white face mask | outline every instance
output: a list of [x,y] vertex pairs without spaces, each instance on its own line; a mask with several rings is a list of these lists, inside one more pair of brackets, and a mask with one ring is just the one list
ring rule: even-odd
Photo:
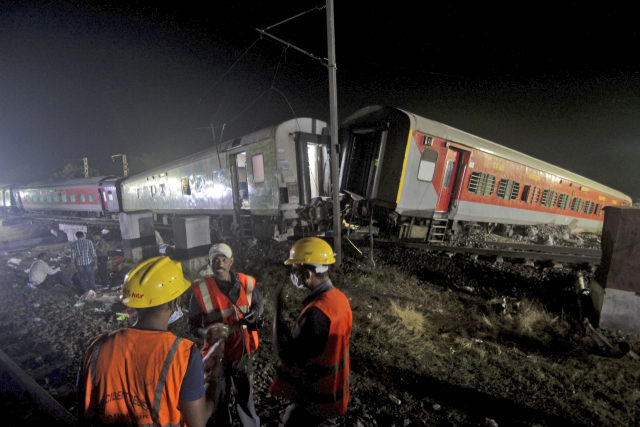
[[183,316],[183,311],[182,313],[181,309],[179,305],[176,310],[172,313],[169,319],[168,324],[170,324],[174,322]]
[[300,280],[298,276],[294,273],[291,273],[290,278],[291,276],[291,281],[292,283],[297,289],[302,290],[306,289],[306,287],[304,284],[304,279]]

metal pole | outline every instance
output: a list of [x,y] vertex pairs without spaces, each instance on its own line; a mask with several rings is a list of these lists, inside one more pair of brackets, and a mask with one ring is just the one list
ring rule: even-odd
[[335,51],[334,28],[334,21],[333,0],[327,0],[326,4],[327,10],[327,19],[328,57],[330,104],[330,109],[331,165],[331,171],[333,194],[333,218],[334,240],[334,250],[336,254],[336,261],[335,265],[339,267],[341,264],[341,227],[338,167],[338,125],[337,102],[336,74]]

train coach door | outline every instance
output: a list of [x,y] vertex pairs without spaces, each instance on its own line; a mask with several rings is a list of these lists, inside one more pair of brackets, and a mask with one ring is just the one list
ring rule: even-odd
[[246,210],[250,209],[247,178],[246,159],[246,152],[243,151],[229,155],[229,163],[231,171],[232,187],[234,210]]
[[459,168],[460,161],[463,157],[463,153],[449,148],[446,155],[441,189],[436,207],[436,212],[445,212],[449,211],[451,204],[452,196],[458,180],[453,179],[457,176],[456,172]]

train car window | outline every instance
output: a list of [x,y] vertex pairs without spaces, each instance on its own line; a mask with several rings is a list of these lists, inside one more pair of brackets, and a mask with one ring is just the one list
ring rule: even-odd
[[142,199],[144,196],[144,194],[141,188],[137,188],[136,190],[137,194],[137,198],[140,199]]
[[595,202],[591,201],[586,201],[583,213],[590,215],[593,214],[595,206]]
[[520,187],[520,182],[508,179],[501,179],[498,185],[498,189],[496,195],[499,198],[509,200],[515,200],[518,198]]
[[151,197],[156,197],[156,186],[154,185],[153,184],[150,188]]
[[562,193],[559,197],[558,206],[559,209],[566,210],[569,208],[572,198],[570,195]]
[[521,200],[527,203],[532,204],[536,204],[540,201],[541,193],[541,189],[542,188],[530,185],[526,185],[523,190]]
[[604,211],[603,210],[603,204],[596,204],[594,215],[598,216],[602,216]]
[[418,180],[429,182],[431,182],[433,178],[435,172],[436,166],[438,159],[438,152],[432,149],[424,148],[421,154],[420,164],[418,172]]
[[182,190],[182,194],[185,195],[191,195],[191,190],[189,180],[188,178],[184,178],[181,180]]
[[55,203],[59,203],[59,197],[56,193],[53,198]]
[[26,195],[26,200],[27,202],[31,202],[31,198],[30,195]]
[[74,194],[70,194],[70,202],[76,202],[76,198]]
[[196,193],[201,193],[205,192],[205,188],[206,182],[205,177],[202,175],[198,175],[195,177],[194,184],[194,189]]
[[51,195],[47,195],[46,198],[47,203],[51,203],[52,201]]
[[39,201],[42,203],[44,203],[44,196],[42,195],[39,196]]
[[67,202],[67,197],[66,195],[62,195],[61,198],[62,198],[62,202],[65,203]]
[[79,202],[86,202],[86,199],[84,194],[79,194]]
[[443,187],[444,189],[448,189],[450,187],[452,179],[452,174],[454,167],[454,161],[452,160],[448,160],[446,165],[444,181]]
[[95,200],[95,198],[93,194],[89,194],[88,197],[88,201],[90,202],[94,202]]
[[553,190],[547,189],[545,189],[542,196],[541,202],[542,206],[551,207],[555,207],[558,197],[558,192]]
[[485,196],[491,196],[495,188],[496,181],[496,177],[493,175],[481,172],[475,171],[471,174],[467,191],[470,193]]
[[583,198],[575,197],[572,202],[571,205],[571,211],[578,212],[582,212],[583,207],[584,203],[584,199]]
[[113,195],[112,191],[108,191],[107,193],[109,202],[110,201],[113,201]]
[[252,157],[253,181],[255,183],[260,183],[265,181],[264,166],[264,158],[263,154],[257,154]]

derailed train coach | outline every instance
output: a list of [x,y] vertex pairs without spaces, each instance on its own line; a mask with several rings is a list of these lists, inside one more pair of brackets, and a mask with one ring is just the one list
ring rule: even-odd
[[577,231],[601,232],[605,206],[629,206],[632,200],[626,195],[589,179],[508,148],[445,125],[393,107],[371,106],[358,111],[345,120],[340,129],[341,155],[340,191],[350,194],[354,200],[354,212],[361,214],[372,206],[381,229],[400,238],[442,240],[449,229],[459,230],[463,224],[505,224],[509,225],[574,224]]
[[19,197],[24,211],[34,213],[49,212],[55,214],[65,214],[102,217],[107,211],[107,205],[109,198],[113,198],[112,193],[107,194],[104,185],[116,179],[114,177],[106,176],[93,177],[41,182],[35,182],[19,188]]
[[242,235],[283,240],[292,235],[296,227],[310,227],[320,232],[331,224],[326,212],[331,212],[330,195],[329,137],[324,136],[325,122],[309,118],[297,118],[254,132],[143,173],[125,179],[118,183],[121,187],[120,210],[127,212],[147,209],[162,217],[193,215],[206,215],[211,217],[212,228],[228,229]]

